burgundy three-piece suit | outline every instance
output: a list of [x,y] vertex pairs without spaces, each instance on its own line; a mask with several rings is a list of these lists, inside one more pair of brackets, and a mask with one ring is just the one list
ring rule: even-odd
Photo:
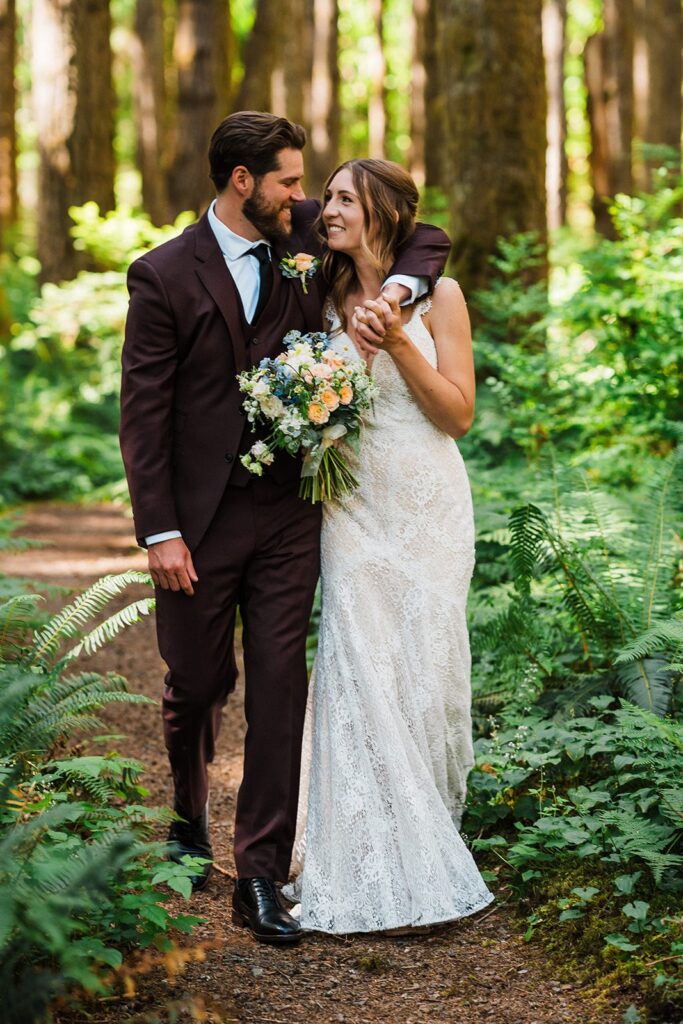
[[[193,596],[157,588],[157,630],[161,654],[168,666],[163,702],[164,734],[174,780],[177,806],[190,818],[201,814],[208,796],[207,764],[212,760],[222,709],[237,677],[233,643],[236,608],[241,612],[245,666],[245,709],[248,726],[244,755],[244,775],[236,803],[235,857],[238,876],[287,879],[296,820],[301,744],[307,685],[305,639],[319,568],[320,508],[298,499],[300,461],[280,452],[262,479],[250,476],[238,460],[254,440],[242,410],[236,374],[281,350],[283,336],[290,330],[321,331],[324,284],[320,270],[304,290],[299,280],[284,278],[275,265],[271,297],[254,325],[247,323],[238,293],[206,215],[181,235],[139,258],[129,269],[130,304],[123,355],[121,443],[138,539],[177,528],[190,549],[199,580]],[[441,270],[449,249],[445,235],[436,229],[420,227],[398,258],[391,272],[433,278]],[[293,234],[286,244],[273,245],[275,264],[287,251],[317,253],[320,247],[310,230],[319,208],[316,202],[304,201],[293,208]]]

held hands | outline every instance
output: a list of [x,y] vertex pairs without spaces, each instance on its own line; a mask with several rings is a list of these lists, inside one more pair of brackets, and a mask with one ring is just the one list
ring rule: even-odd
[[151,545],[148,550],[148,563],[150,573],[155,584],[165,590],[182,591],[190,597],[195,593],[192,584],[198,582],[198,577],[194,568],[191,555],[189,550],[181,538],[173,538]]
[[355,307],[352,322],[355,331],[358,346],[365,358],[376,353],[380,348],[389,352],[405,340],[398,297],[393,286],[389,286],[376,300],[367,300],[362,307]]

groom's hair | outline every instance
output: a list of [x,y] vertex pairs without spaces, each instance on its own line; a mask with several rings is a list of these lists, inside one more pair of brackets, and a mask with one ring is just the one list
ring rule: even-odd
[[270,113],[254,111],[240,111],[227,116],[218,126],[212,136],[208,153],[210,168],[210,177],[219,193],[225,189],[236,166],[245,166],[256,179],[279,168],[278,153],[284,148],[303,149],[306,141],[305,129],[299,125]]

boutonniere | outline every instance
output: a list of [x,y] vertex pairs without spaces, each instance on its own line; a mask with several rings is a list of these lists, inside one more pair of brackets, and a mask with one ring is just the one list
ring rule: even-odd
[[301,252],[293,256],[289,252],[281,260],[279,265],[283,276],[291,279],[298,278],[301,282],[304,294],[308,294],[307,284],[307,280],[313,277],[321,263],[320,259],[309,254]]

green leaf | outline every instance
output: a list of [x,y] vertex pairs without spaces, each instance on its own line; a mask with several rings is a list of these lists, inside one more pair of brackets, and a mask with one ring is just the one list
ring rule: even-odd
[[613,933],[605,936],[605,942],[609,945],[613,946],[625,952],[631,952],[640,948],[639,944],[632,943],[627,937],[620,933]]

